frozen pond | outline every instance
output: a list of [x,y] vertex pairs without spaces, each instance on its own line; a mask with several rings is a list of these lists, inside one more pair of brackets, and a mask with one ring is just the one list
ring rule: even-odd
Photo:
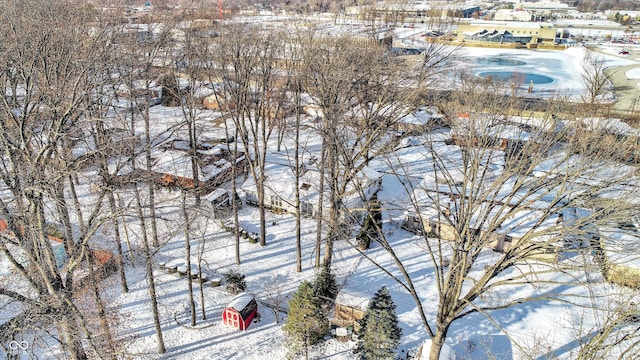
[[474,75],[483,78],[492,78],[499,81],[516,84],[523,88],[527,87],[533,82],[533,92],[558,90],[567,93],[577,93],[583,91],[580,69],[575,65],[580,64],[582,57],[582,50],[574,51],[570,49],[562,51],[553,51],[522,49],[486,49],[466,48],[464,58],[470,65]]
[[[538,69],[530,64],[531,61],[527,62],[526,59],[519,59],[512,56],[507,57],[503,53],[496,56],[483,56],[473,58],[475,72],[477,76],[484,78],[492,78],[499,81],[521,85],[528,85],[532,83],[536,85],[543,84],[550,84],[555,81],[552,77],[536,73]],[[557,66],[561,61],[555,59],[553,66]],[[488,71],[476,72],[479,70],[490,70]]]
[[[469,69],[472,74],[480,78],[492,78],[499,81],[516,84],[523,89],[527,89],[531,86],[533,94],[537,96],[544,96],[544,94],[560,94],[578,97],[585,93],[585,85],[583,79],[584,68],[583,61],[585,53],[585,49],[581,47],[575,47],[564,50],[514,49],[479,48],[466,47],[461,49],[458,66]],[[626,65],[637,62],[603,54],[598,54],[604,62],[604,67],[613,67]]]
[[533,73],[525,73],[517,71],[491,71],[487,72],[482,72],[477,75],[484,78],[492,78],[500,81],[523,85],[524,84],[548,84],[554,81],[553,79],[547,76]]

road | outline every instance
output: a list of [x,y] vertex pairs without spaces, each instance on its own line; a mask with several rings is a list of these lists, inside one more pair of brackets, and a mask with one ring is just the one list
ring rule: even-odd
[[611,80],[613,84],[616,97],[616,102],[613,109],[621,113],[632,113],[640,110],[640,90],[638,85],[640,81],[639,79],[628,79],[625,74],[629,70],[640,67],[639,64],[613,68],[607,70],[607,74]]

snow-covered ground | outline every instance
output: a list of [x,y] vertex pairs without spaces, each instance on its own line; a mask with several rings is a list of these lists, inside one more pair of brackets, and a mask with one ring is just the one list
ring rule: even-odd
[[[156,341],[148,300],[147,283],[142,263],[127,267],[131,291],[121,295],[114,278],[110,279],[113,308],[120,311],[119,332],[127,350],[141,358],[192,359],[241,359],[245,360],[286,359],[287,353],[282,328],[269,308],[259,304],[260,320],[242,332],[223,325],[221,319],[222,310],[233,297],[221,287],[215,288],[208,284],[203,285],[206,320],[200,320],[201,302],[197,296],[198,324],[195,328],[188,326],[186,281],[155,267],[164,337],[168,352],[162,356],[156,355]],[[566,285],[564,289],[539,287],[535,289],[528,285],[486,295],[492,297],[523,298],[535,291],[567,291],[582,299],[584,307],[545,301],[534,302],[492,313],[497,325],[481,315],[470,316],[454,323],[447,340],[461,359],[486,359],[490,353],[498,359],[522,359],[525,353],[536,357],[568,359],[577,351],[580,339],[599,327],[597,315],[590,307],[595,300],[609,291],[609,285],[597,285],[587,287]],[[243,240],[240,247],[242,264],[235,266],[234,238],[221,228],[220,221],[206,216],[206,208],[191,225],[197,235],[192,237],[192,257],[197,259],[199,242],[205,240],[203,262],[210,277],[217,277],[233,268],[246,275],[247,290],[262,301],[270,302],[270,296],[278,289],[286,300],[293,294],[302,280],[312,280],[317,273],[314,267],[316,230],[314,221],[302,220],[302,235],[303,272],[295,272],[295,227],[293,215],[267,213],[267,246],[261,247]],[[461,57],[471,62],[475,73],[504,69],[537,73],[554,79],[550,84],[534,85],[534,91],[556,91],[577,94],[585,90],[579,74],[585,49],[577,47],[561,51],[464,48]],[[367,298],[384,285],[388,287],[396,304],[403,335],[398,355],[404,358],[406,353],[420,345],[427,336],[418,315],[415,303],[403,287],[382,272],[345,242],[336,243],[334,272],[346,292]],[[433,319],[436,311],[437,293],[429,259],[419,250],[425,246],[422,239],[400,228],[406,195],[394,175],[385,175],[379,198],[390,209],[384,213],[384,231],[397,254],[404,260],[415,281],[427,318]],[[166,243],[156,257],[156,263],[178,261],[184,258],[184,237],[179,233],[161,232]],[[355,344],[332,339],[312,351],[312,358],[343,360],[355,358],[350,349]],[[181,116],[178,111],[157,106],[151,109],[155,124],[175,124]],[[240,225],[248,231],[258,232],[257,208],[246,206],[240,212]],[[375,245],[366,253],[369,257],[399,276],[391,258],[380,246]],[[421,163],[411,148],[397,150],[397,160],[419,172]],[[161,227],[175,226],[180,220],[174,207],[159,215]],[[637,62],[633,59],[616,57],[613,49],[606,57],[607,66],[620,66]],[[572,283],[575,277],[584,281],[585,273],[554,274],[554,281]],[[205,128],[205,137],[218,138],[224,136],[224,129],[218,125]],[[491,263],[494,252],[486,251],[479,263]],[[509,65],[500,65],[486,59],[517,60]],[[640,69],[627,72],[629,78],[640,78]],[[309,147],[318,138],[306,133]],[[382,171],[387,164],[379,162],[371,165]],[[220,114],[204,113],[203,118],[214,118]],[[175,193],[163,193],[167,200],[176,197]],[[135,234],[135,224],[130,223],[131,233]]]
[[[628,79],[635,80],[640,80],[640,66],[639,68],[635,68],[626,72],[625,75]],[[639,89],[640,87],[640,83],[636,83],[636,85]]]
[[[242,333],[222,324],[221,312],[233,296],[220,287],[212,287],[210,283],[203,284],[204,302],[197,296],[200,286],[194,281],[198,315],[197,327],[188,326],[187,303],[187,281],[160,268],[159,263],[179,262],[185,257],[184,234],[180,227],[179,194],[162,190],[158,196],[161,249],[156,256],[155,276],[163,332],[167,353],[161,356],[156,354],[156,340],[149,303],[148,284],[140,254],[128,263],[127,270],[130,292],[122,294],[115,274],[104,283],[110,309],[118,313],[116,331],[127,353],[136,359],[206,359],[279,360],[287,357],[284,335],[274,313],[259,303],[260,319]],[[575,294],[576,306],[550,301],[531,302],[492,313],[495,323],[478,314],[456,321],[450,330],[447,342],[461,359],[486,359],[490,353],[498,359],[523,359],[525,353],[532,357],[568,359],[574,356],[582,339],[598,329],[598,314],[590,308],[597,302],[612,301],[604,297],[612,287],[595,282],[587,286],[571,285],[576,282],[594,274],[568,272],[549,279],[565,285],[522,285],[486,295],[488,302],[493,297],[519,299],[536,292],[552,291]],[[191,238],[192,260],[202,256],[205,272],[213,279],[234,268],[246,275],[247,291],[255,295],[258,300],[271,303],[273,294],[280,291],[285,301],[293,294],[301,281],[314,279],[316,227],[314,220],[302,220],[302,244],[303,272],[295,272],[295,224],[293,215],[267,213],[267,246],[261,247],[243,240],[240,247],[242,265],[235,265],[234,237],[222,229],[221,221],[212,218],[211,210],[205,205],[195,213],[190,225],[193,233]],[[414,302],[406,290],[345,242],[337,242],[335,251],[333,271],[344,290],[368,298],[384,285],[388,287],[395,303],[403,334],[398,355],[403,357],[427,338]],[[538,73],[554,79],[550,84],[534,85],[534,91],[556,91],[578,93],[584,90],[579,74],[583,48],[573,48],[563,51],[521,50],[465,48],[463,57],[474,63],[474,73],[507,69]],[[397,178],[389,174],[384,177],[379,197],[388,210],[383,215],[385,235],[399,257],[403,259],[414,281],[427,318],[433,319],[437,309],[437,291],[431,262],[422,250],[425,240],[400,228],[406,196]],[[351,349],[354,343],[331,339],[312,351],[312,359],[353,360]],[[181,110],[155,106],[149,112],[158,133],[182,120]],[[220,113],[202,112],[203,134],[203,138],[223,138],[226,132],[220,124],[212,125]],[[375,243],[366,255],[396,275],[400,274],[388,253]],[[419,173],[423,164],[412,147],[396,151],[398,161]],[[257,209],[246,205],[240,212],[240,224],[247,231],[258,232]],[[137,222],[127,218],[128,237],[134,245],[140,241]],[[107,226],[96,236],[104,245],[112,243],[113,235]],[[612,56],[606,58],[607,66],[620,66],[636,61]],[[487,249],[479,260],[479,264],[490,264],[496,254]],[[501,59],[522,61],[499,66],[485,59]],[[308,133],[303,135],[309,148],[319,138]],[[640,78],[640,69],[627,71],[628,78]],[[385,162],[378,162],[371,165],[384,172]],[[208,319],[199,319],[202,305]],[[579,256],[570,261],[590,261]],[[291,139],[285,139],[287,148],[292,148]],[[596,307],[606,308],[601,302]]]
[[[194,286],[198,311],[198,326],[190,328],[187,312],[187,281],[156,267],[155,273],[158,290],[163,332],[167,353],[161,357],[156,354],[156,341],[148,299],[148,285],[143,265],[139,260],[127,268],[131,292],[122,295],[114,275],[107,283],[111,307],[120,312],[118,331],[127,351],[138,358],[189,359],[241,359],[245,360],[286,359],[287,353],[284,334],[271,309],[259,304],[260,320],[242,332],[223,325],[221,318],[222,310],[233,297],[221,287],[214,288],[208,283],[203,285],[206,320],[200,320],[201,302],[198,297],[199,285]],[[473,315],[453,323],[447,342],[461,359],[486,359],[490,353],[498,359],[522,359],[524,354],[567,359],[578,349],[579,338],[598,327],[596,315],[589,307],[610,289],[609,285],[573,286],[575,279],[585,280],[586,273],[555,274],[550,280],[567,283],[564,287],[526,284],[486,295],[489,302],[493,298],[525,298],[534,292],[545,291],[573,293],[581,306],[571,306],[552,301],[539,301],[491,313],[502,330],[482,315]],[[307,219],[302,220],[302,242],[303,272],[295,272],[295,224],[293,215],[267,213],[267,245],[263,247],[241,240],[241,265],[235,266],[234,237],[221,228],[221,221],[210,218],[210,210],[205,204],[192,221],[192,259],[198,259],[198,246],[204,241],[202,256],[205,272],[213,279],[234,268],[246,275],[247,291],[255,295],[258,300],[272,303],[272,295],[279,290],[283,299],[288,299],[302,280],[312,280],[315,276],[315,222]],[[395,303],[403,335],[398,355],[404,358],[405,354],[420,345],[427,336],[419,317],[415,303],[405,289],[345,242],[336,243],[333,271],[345,291],[363,298],[371,297],[383,284],[389,289]],[[379,198],[388,210],[384,212],[384,232],[397,255],[403,260],[413,278],[427,318],[434,319],[438,297],[431,263],[423,250],[425,240],[400,228],[405,206],[406,196],[397,178],[389,173],[384,178]],[[178,193],[161,192],[158,201],[163,204],[158,215],[163,246],[155,258],[156,263],[181,262],[185,256],[184,237],[180,227],[180,212],[168,204],[177,205]],[[343,360],[355,358],[351,352],[354,342],[340,342],[332,338],[312,351],[312,358]],[[388,253],[376,244],[366,254],[373,260],[401,278],[397,268]],[[244,205],[240,212],[240,225],[250,232],[258,232],[257,208]],[[414,167],[410,171],[421,172],[418,147],[397,150],[397,161]],[[158,106],[152,109],[155,124],[170,124],[176,121],[177,112]],[[491,263],[495,253],[487,249],[480,258],[479,265]],[[136,223],[129,221],[131,241],[136,241]],[[384,161],[376,161],[370,165],[383,172],[387,165]],[[311,147],[317,138],[306,132],[303,136]],[[222,132],[222,128],[211,127],[207,131],[212,136]],[[101,236],[110,237],[108,229]]]
[[636,68],[628,71],[626,73],[627,78],[632,79],[640,79],[640,68]]

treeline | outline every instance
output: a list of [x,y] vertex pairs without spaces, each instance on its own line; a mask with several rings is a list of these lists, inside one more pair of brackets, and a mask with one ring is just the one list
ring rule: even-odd
[[573,2],[572,6],[575,6],[579,11],[584,12],[594,12],[610,10],[619,10],[624,14],[624,10],[628,10],[635,11],[640,9],[640,2],[632,0],[621,0],[623,1],[615,0],[577,0]]

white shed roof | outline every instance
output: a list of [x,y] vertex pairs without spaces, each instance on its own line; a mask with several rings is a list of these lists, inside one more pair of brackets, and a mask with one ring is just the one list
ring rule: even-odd
[[227,305],[227,308],[232,308],[238,311],[242,311],[253,299],[254,301],[254,297],[250,294],[244,292],[239,294]]

